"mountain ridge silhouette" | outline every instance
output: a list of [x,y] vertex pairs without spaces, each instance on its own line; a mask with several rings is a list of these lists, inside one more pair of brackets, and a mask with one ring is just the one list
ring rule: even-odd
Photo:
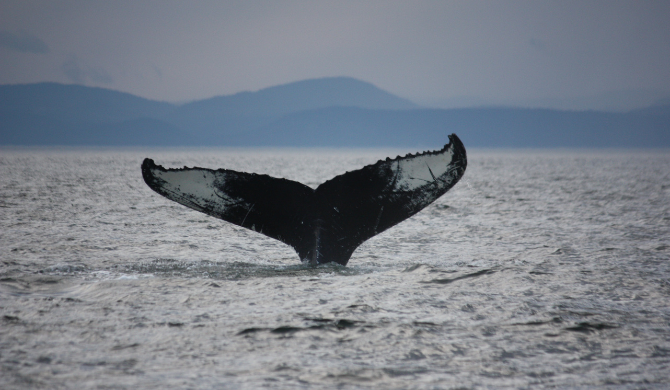
[[193,146],[303,146],[349,147],[408,146],[439,148],[448,133],[456,132],[467,146],[497,147],[670,147],[670,105],[659,104],[623,113],[504,107],[486,107],[447,109],[433,109],[425,108],[376,87],[372,84],[349,77],[332,77],[299,81],[254,91],[224,95],[182,104],[175,104],[142,98],[131,94],[102,88],[52,83],[0,85],[0,145]]

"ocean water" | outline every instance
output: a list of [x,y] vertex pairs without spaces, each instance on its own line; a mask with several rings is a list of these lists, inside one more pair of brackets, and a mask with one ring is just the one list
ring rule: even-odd
[[146,156],[167,167],[196,166],[252,171],[297,180],[314,187],[331,177],[398,153],[390,150],[307,150],[163,149],[103,150],[1,149],[0,154],[0,389],[77,389],[281,389],[345,388],[396,389],[564,388],[663,389],[670,386],[670,151],[529,150],[521,151],[469,150],[469,165],[463,179],[451,191],[417,215],[364,243],[346,266],[303,266],[291,248],[258,234],[193,211],[155,194],[141,180],[140,163]]

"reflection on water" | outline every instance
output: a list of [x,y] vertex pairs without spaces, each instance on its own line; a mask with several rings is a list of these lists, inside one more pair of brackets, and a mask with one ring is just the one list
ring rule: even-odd
[[338,265],[304,266],[289,246],[193,211],[155,195],[142,181],[139,166],[145,156],[165,166],[222,167],[286,177],[314,186],[329,178],[399,151],[285,150],[193,150],[107,151],[2,150],[0,165],[0,388],[455,388],[537,388],[664,388],[670,380],[670,240],[670,153],[593,151],[469,151],[469,168],[460,184],[421,213],[361,245],[346,268]]
[[187,262],[168,259],[158,259],[150,262],[127,266],[127,272],[133,274],[138,273],[155,275],[165,277],[195,277],[228,280],[243,280],[257,278],[282,277],[318,277],[322,275],[354,275],[366,272],[359,267],[346,267],[335,263],[322,265],[318,267],[305,264],[285,265],[278,266],[274,265],[237,262],[230,263],[205,261],[193,262]]

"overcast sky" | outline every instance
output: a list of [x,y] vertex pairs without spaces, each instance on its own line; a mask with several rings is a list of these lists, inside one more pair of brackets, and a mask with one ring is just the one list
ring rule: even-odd
[[423,104],[442,105],[461,99],[502,104],[595,96],[611,92],[625,92],[629,96],[670,96],[670,1],[546,1],[238,1],[171,1],[161,0],[101,1],[1,0],[0,5],[0,84],[52,81],[105,87],[165,101],[184,101],[261,88],[309,78],[347,75],[372,83],[385,90]]

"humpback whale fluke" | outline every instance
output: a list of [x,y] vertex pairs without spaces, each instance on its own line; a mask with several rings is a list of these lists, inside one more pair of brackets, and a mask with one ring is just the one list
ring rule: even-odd
[[165,169],[147,158],[142,165],[143,178],[150,188],[169,199],[196,210],[245,228],[253,230],[292,246],[302,260],[315,264],[334,262],[346,265],[354,250],[365,241],[419,212],[454,186],[465,172],[467,161],[465,148],[457,136],[452,134],[443,149],[383,160],[354,171],[347,172],[323,183],[315,189],[294,181],[258,174],[222,169],[215,170],[200,168]]

